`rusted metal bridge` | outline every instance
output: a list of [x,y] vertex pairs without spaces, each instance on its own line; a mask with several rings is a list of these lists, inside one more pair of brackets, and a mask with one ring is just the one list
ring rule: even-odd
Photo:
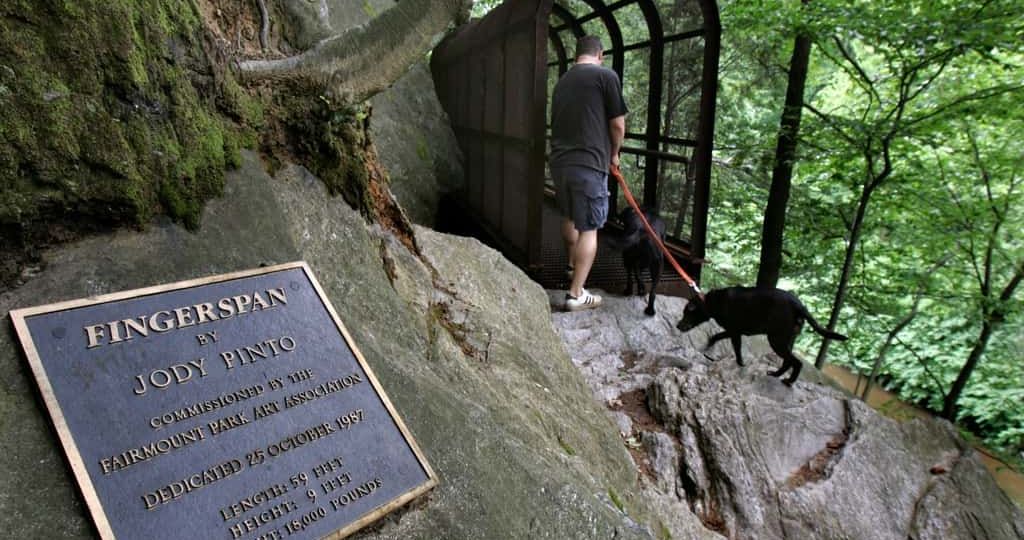
[[[717,84],[720,26],[715,0],[508,0],[481,19],[471,21],[442,42],[432,53],[431,65],[437,93],[448,114],[465,159],[466,186],[458,201],[462,210],[513,260],[546,288],[565,287],[565,261],[546,163],[550,93],[559,76],[570,67],[576,38],[585,34],[599,35],[606,46],[606,64],[619,74],[630,110],[621,166],[635,196],[648,208],[656,209],[668,225],[668,244],[691,274],[699,278],[705,248]],[[602,242],[587,286],[616,291],[626,283],[620,258]],[[660,292],[681,294],[686,287],[666,271]],[[612,182],[612,215],[624,202]]]

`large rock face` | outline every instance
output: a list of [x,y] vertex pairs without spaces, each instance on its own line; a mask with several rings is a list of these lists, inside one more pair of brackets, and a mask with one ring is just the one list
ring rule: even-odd
[[[787,539],[1015,539],[1024,538],[1024,515],[997,486],[975,453],[945,421],[917,420],[901,423],[885,418],[858,400],[826,384],[816,370],[807,366],[792,389],[765,374],[781,362],[760,339],[744,338],[748,367],[740,368],[735,363],[730,344],[723,341],[704,355],[697,351],[706,344],[713,325],[706,324],[682,336],[673,328],[685,304],[681,299],[658,298],[658,317],[644,318],[642,299],[606,297],[606,307],[591,313],[557,313],[553,317],[577,364],[635,449],[632,454],[645,474],[642,481],[651,501],[679,502],[704,528],[730,538]],[[693,527],[685,520],[678,520],[676,527]]]
[[[213,201],[204,211],[201,230],[194,235],[173,224],[156,224],[144,232],[125,231],[95,237],[46,253],[47,267],[19,288],[0,294],[0,311],[248,268],[299,259],[307,261],[440,478],[440,485],[423,501],[391,517],[363,536],[377,538],[579,538],[649,538],[658,525],[636,495],[636,474],[613,424],[606,418],[568,358],[551,326],[545,293],[498,254],[474,241],[417,229],[420,257],[337,199],[328,196],[322,184],[301,167],[284,167],[275,179],[267,176],[256,157],[245,153],[241,170],[228,176],[224,197]],[[0,529],[11,538],[89,538],[93,532],[10,326],[7,321],[0,335],[0,446]]]
[[463,187],[463,175],[460,150],[447,116],[437,98],[429,69],[424,63],[418,63],[389,89],[375,96],[371,101],[373,108],[371,128],[382,162],[389,173],[391,190],[410,218],[416,223],[432,227],[436,224],[439,204],[442,197]]

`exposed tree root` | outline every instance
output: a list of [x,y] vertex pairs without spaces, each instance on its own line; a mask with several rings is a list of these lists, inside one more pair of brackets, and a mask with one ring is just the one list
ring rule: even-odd
[[324,39],[312,48],[297,55],[277,60],[250,60],[239,62],[236,67],[245,81],[298,79],[322,88],[336,98],[340,97],[350,102],[360,102],[389,86],[431,47],[435,38],[445,31],[452,22],[464,20],[470,4],[467,0],[404,0],[366,24]]
[[259,38],[261,49],[265,52],[268,46],[269,38],[269,14],[264,0],[256,0],[260,12],[261,24]]

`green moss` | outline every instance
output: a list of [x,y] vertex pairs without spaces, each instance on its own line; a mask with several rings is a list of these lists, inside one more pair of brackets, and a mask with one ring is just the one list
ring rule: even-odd
[[[147,66],[143,63],[145,59],[143,54],[129,54],[126,59],[127,71],[130,76],[130,81],[137,86],[146,86],[149,82],[149,78],[147,70]],[[145,50],[147,45],[145,40],[139,32],[136,26],[133,23],[130,27],[133,50]]]
[[557,436],[557,440],[559,444],[565,453],[570,456],[575,456],[577,452],[574,448],[567,443],[561,436]]
[[625,513],[625,508],[623,502],[617,493],[613,488],[609,487],[607,493],[611,501],[616,508],[621,512]]
[[363,12],[371,19],[376,17],[377,13],[373,6],[372,6],[368,0],[364,0],[362,7]]
[[183,190],[172,180],[165,180],[160,187],[159,197],[161,202],[167,209],[168,213],[174,216],[187,218],[192,212],[194,204],[186,199],[183,195]]
[[[212,65],[202,47],[201,16],[193,1],[167,0],[103,0],[43,2],[13,0],[0,5],[0,224],[16,245],[47,243],[51,226],[70,231],[146,224],[155,214],[164,213],[191,228],[197,227],[204,202],[222,192],[225,167],[238,166],[241,146],[256,146],[256,131],[264,124],[262,105],[237,85],[223,66]],[[0,255],[11,256],[4,245]]]
[[429,164],[431,160],[429,149],[426,141],[422,135],[417,136],[416,147],[416,151],[417,155],[422,162]]
[[241,160],[240,145],[245,139],[237,133],[229,130],[224,132],[223,145],[223,151],[225,163],[229,169],[238,169],[242,164]]
[[[38,2],[34,0],[11,0],[0,4],[0,229],[4,234],[0,258],[26,259],[39,246],[83,232],[126,226],[142,226],[161,213],[192,229],[198,227],[204,202],[222,193],[225,169],[240,165],[240,148],[258,146],[281,157],[301,161],[323,180],[332,194],[338,194],[373,221],[387,204],[385,181],[368,138],[368,108],[318,97],[317,89],[276,87],[272,98],[261,99],[240,86],[225,65],[214,65],[206,49],[202,16],[193,0],[94,0]],[[417,150],[425,160],[430,158],[424,142]],[[0,286],[10,276],[0,275]]]
[[59,4],[60,8],[64,10],[67,17],[81,17],[85,15],[83,7],[80,3],[73,0],[62,0]]
[[310,168],[325,184],[332,195],[340,195],[352,206],[369,218],[373,217],[374,202],[369,187],[371,180],[370,172],[371,160],[368,137],[367,112],[368,105],[336,102],[321,95],[310,99],[308,91],[297,89],[293,91],[282,91],[283,99],[282,110],[286,111],[286,127],[290,143],[308,164]]
[[225,111],[235,120],[244,125],[253,128],[261,128],[264,124],[264,109],[261,101],[245,92],[233,78],[228,77],[223,80],[221,91],[223,98]]

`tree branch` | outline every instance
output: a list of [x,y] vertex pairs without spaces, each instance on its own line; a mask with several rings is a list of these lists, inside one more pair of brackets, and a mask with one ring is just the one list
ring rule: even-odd
[[[921,301],[924,295],[923,279],[914,298],[910,312],[902,319],[889,331],[883,344],[880,348],[873,363],[871,372],[867,379],[864,389],[860,396],[863,401],[867,402],[870,392],[892,343],[905,328],[915,319],[918,314]],[[934,268],[935,270],[946,262],[942,261]]]
[[867,74],[860,64],[845,47],[837,36],[833,36],[833,40],[841,55],[850,65],[854,72],[854,80],[859,79],[862,83],[862,87],[869,93],[873,100],[880,104],[883,102],[875,87],[874,82]]
[[[909,93],[907,97],[908,101],[913,100],[925,90],[933,84],[950,63],[955,55],[956,49],[951,49],[944,52],[945,57],[935,71],[914,91]],[[915,68],[911,73],[915,75],[919,73],[919,69],[924,67],[928,64],[921,63],[919,68]],[[935,59],[943,58],[943,55],[933,55]],[[912,84],[913,78],[907,83]]]
[[262,51],[266,51],[269,40],[269,15],[265,0],[256,0],[259,9],[261,20],[261,27],[259,35],[259,39]]
[[[955,191],[946,185],[946,189],[949,194],[951,199],[958,210],[962,219],[961,225],[964,229],[965,234],[960,237],[966,236],[969,245],[964,246],[962,239],[958,239],[956,243],[965,253],[969,261],[980,289],[984,289],[984,280],[981,269],[978,264],[973,236],[974,224],[970,219],[967,212]],[[942,169],[940,164],[940,171]]]
[[818,117],[827,125],[835,131],[842,138],[855,147],[859,146],[858,141],[848,134],[840,127],[836,125],[834,119],[830,116],[820,111],[809,103],[805,102],[803,106],[813,114]]
[[907,121],[897,130],[897,134],[903,132],[907,129],[926,120],[930,119],[942,114],[951,109],[974,101],[979,101],[991,98],[1000,95],[1017,91],[1024,89],[1024,84],[1016,84],[1012,85],[1004,85],[988,88],[956,98],[945,104],[935,107],[931,111]]
[[1021,258],[1017,263],[1016,271],[1011,279],[1003,289],[999,297],[1001,303],[998,309],[1000,315],[1005,315],[1005,310],[1002,306],[1011,299],[1016,289],[1024,279],[1024,258]]

